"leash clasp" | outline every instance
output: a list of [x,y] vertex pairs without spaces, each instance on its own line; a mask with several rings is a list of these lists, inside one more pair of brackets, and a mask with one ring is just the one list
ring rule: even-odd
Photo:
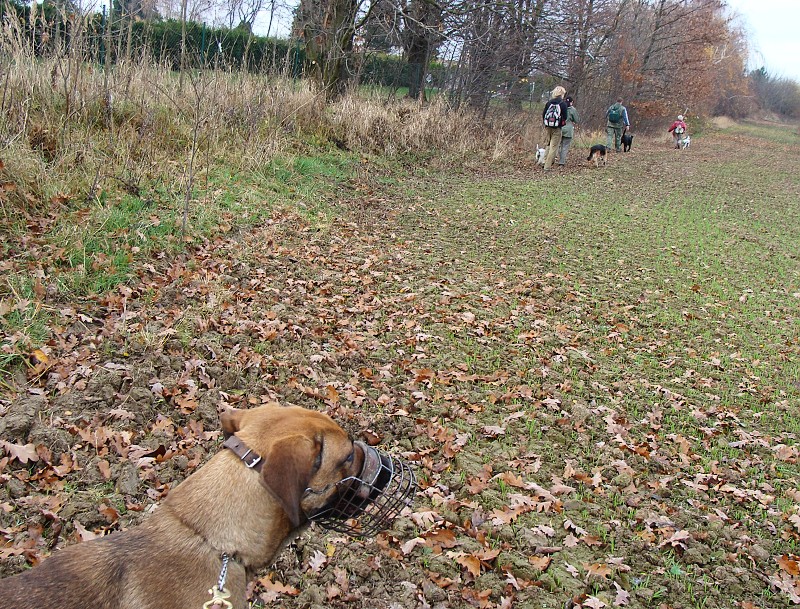
[[213,597],[203,605],[203,609],[232,609],[232,603],[227,600],[232,594],[223,587],[221,590],[216,585],[208,591]]

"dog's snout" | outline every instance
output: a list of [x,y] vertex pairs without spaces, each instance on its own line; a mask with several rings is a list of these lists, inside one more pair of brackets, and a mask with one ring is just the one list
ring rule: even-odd
[[417,488],[415,476],[409,465],[403,461],[383,453],[357,440],[354,444],[354,450],[362,455],[362,464],[358,473],[341,481],[337,486],[337,493],[327,505],[316,513],[307,515],[310,519],[327,528],[359,536],[371,535],[386,527],[406,506],[410,505]]

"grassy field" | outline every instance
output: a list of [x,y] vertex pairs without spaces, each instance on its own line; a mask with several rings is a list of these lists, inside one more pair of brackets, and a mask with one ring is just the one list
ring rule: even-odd
[[[123,284],[111,280],[97,301],[47,302],[46,286],[19,275],[3,315],[7,344],[21,345],[20,328],[39,353],[8,349],[6,396],[0,404],[0,438],[14,445],[44,446],[34,464],[0,457],[1,572],[12,573],[46,554],[59,537],[74,541],[76,526],[100,533],[137,523],[150,505],[214,451],[218,409],[275,399],[328,411],[356,435],[367,429],[388,448],[415,462],[422,489],[413,510],[375,541],[357,541],[312,530],[287,550],[254,590],[255,605],[289,607],[643,607],[772,609],[799,602],[800,508],[798,450],[800,382],[800,147],[770,127],[740,126],[697,137],[685,152],[639,137],[629,154],[613,155],[606,168],[587,168],[578,149],[565,170],[545,175],[524,161],[511,171],[454,175],[433,169],[404,175],[356,164],[323,161],[270,169],[307,189],[298,208],[286,203],[265,207],[243,232],[235,228],[261,184],[237,175],[223,213],[212,206],[203,213],[234,226],[182,247],[156,248],[152,260],[132,267]],[[166,452],[161,460],[133,465],[118,448],[126,442]],[[157,230],[152,221],[134,247],[145,248]],[[113,275],[95,264],[99,280]]]

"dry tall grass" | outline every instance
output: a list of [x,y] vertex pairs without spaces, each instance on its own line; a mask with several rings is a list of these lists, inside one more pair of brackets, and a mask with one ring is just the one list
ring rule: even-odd
[[262,169],[275,159],[337,147],[354,154],[417,155],[421,158],[462,158],[479,154],[494,159],[514,156],[521,131],[513,119],[490,127],[467,112],[455,112],[442,100],[424,104],[403,100],[370,99],[355,92],[331,105],[306,81],[271,75],[197,69],[184,77],[146,57],[105,68],[87,60],[76,36],[72,46],[56,48],[47,56],[36,56],[20,27],[6,26],[0,34],[0,111],[4,120],[0,124],[0,178],[10,194],[0,199],[6,216],[14,210],[24,213],[40,211],[54,201],[91,201],[102,193],[122,190],[133,193],[159,185],[178,194],[193,176],[220,166],[237,173]]

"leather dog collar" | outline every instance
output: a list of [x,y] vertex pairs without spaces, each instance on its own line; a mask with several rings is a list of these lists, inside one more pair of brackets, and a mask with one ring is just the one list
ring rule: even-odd
[[247,445],[235,435],[231,435],[226,438],[222,446],[232,451],[247,467],[261,473],[264,462],[261,456],[247,447]]

